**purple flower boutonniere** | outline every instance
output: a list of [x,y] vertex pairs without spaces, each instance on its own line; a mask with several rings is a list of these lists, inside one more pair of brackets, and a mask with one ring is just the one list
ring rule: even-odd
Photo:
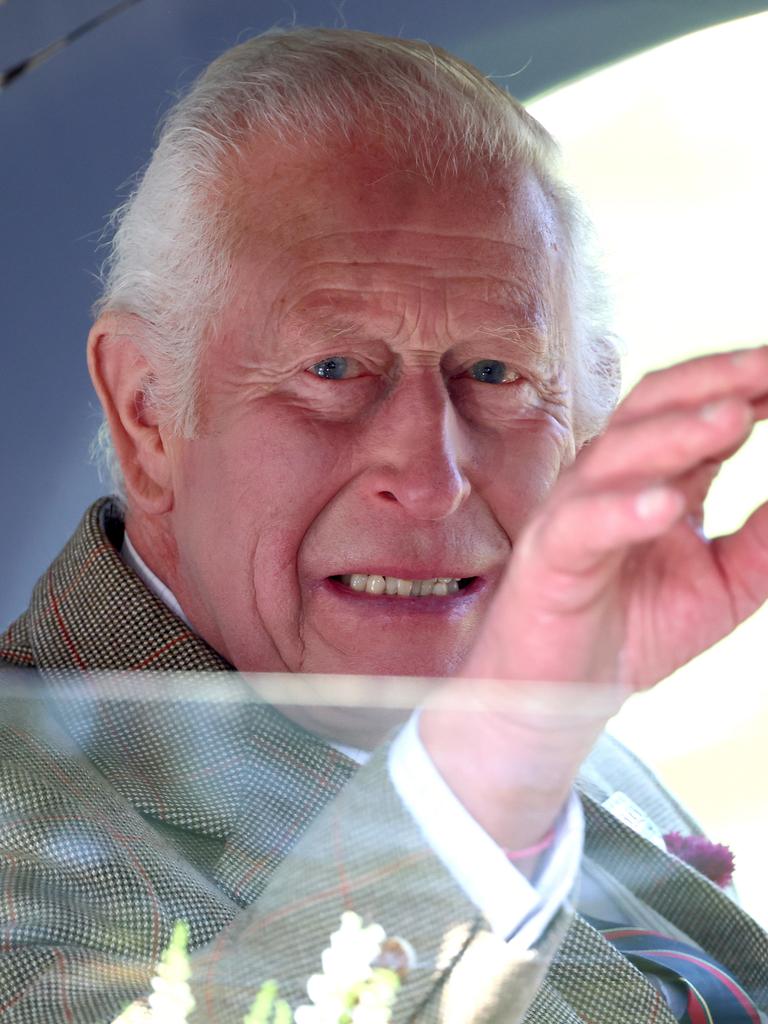
[[704,837],[692,835],[685,836],[676,831],[662,835],[668,851],[693,867],[722,888],[730,883],[734,869],[734,856],[728,846],[711,842]]

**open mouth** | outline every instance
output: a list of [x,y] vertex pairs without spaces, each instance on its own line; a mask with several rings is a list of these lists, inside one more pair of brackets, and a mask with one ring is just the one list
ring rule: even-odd
[[464,578],[448,577],[438,577],[426,579],[409,579],[373,574],[355,573],[328,577],[333,581],[352,591],[373,596],[410,597],[450,597],[470,586],[478,578],[474,576]]

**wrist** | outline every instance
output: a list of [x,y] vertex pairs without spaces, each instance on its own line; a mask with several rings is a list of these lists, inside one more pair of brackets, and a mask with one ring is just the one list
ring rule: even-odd
[[452,707],[442,700],[430,703],[420,714],[419,731],[422,744],[446,784],[475,820],[501,847],[514,851],[536,846],[551,831],[568,798],[580,766],[602,729],[603,717],[575,722],[558,712],[559,720],[542,723],[537,716],[498,714],[471,706]]

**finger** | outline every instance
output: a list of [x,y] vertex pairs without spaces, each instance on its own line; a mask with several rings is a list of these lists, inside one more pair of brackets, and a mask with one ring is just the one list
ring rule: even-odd
[[613,425],[578,457],[570,474],[592,484],[598,482],[607,483],[625,478],[653,480],[680,476],[694,471],[702,462],[721,461],[738,450],[750,434],[753,425],[752,408],[747,401],[737,398],[724,398],[697,408],[678,408]]
[[756,422],[768,419],[768,396],[752,400],[753,417]]
[[558,606],[549,606],[552,612],[574,611],[592,598],[604,584],[605,575],[611,572],[617,556],[622,557],[632,547],[662,536],[686,513],[686,497],[673,485],[644,483],[636,487],[582,493],[551,504],[544,514],[535,518],[516,546],[516,566],[535,580],[537,593],[551,592]]
[[689,473],[677,478],[674,482],[675,488],[684,496],[689,519],[699,532],[703,531],[704,515],[704,503],[712,484],[720,470],[722,462],[711,460],[702,463]]
[[649,373],[636,385],[619,406],[614,417],[615,421],[627,420],[678,405],[701,405],[729,395],[738,396],[760,404],[763,409],[768,398],[768,346],[704,356]]
[[759,608],[768,598],[768,503],[761,506],[752,514],[741,528],[733,534],[717,538],[712,541],[712,551],[731,590],[736,622],[742,621]]

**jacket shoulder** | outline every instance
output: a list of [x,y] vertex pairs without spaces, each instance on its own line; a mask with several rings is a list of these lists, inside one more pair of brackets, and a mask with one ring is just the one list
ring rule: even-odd
[[28,613],[24,612],[21,616],[6,629],[0,636],[0,668],[4,666],[11,666],[25,668],[35,667],[35,661],[29,638]]

